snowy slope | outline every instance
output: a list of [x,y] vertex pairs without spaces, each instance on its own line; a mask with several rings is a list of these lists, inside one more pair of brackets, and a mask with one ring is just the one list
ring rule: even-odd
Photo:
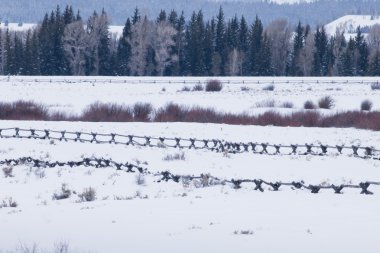
[[0,28],[1,30],[5,30],[9,29],[9,31],[18,31],[16,32],[22,31],[26,31],[30,29],[32,29],[36,27],[36,24],[28,23],[9,23],[7,24],[3,22],[0,23]]
[[366,27],[370,27],[376,24],[380,24],[380,17],[373,16],[369,15],[347,15],[333,21],[325,26],[326,32],[331,35],[335,34],[335,33],[338,29],[340,32],[344,32],[350,34],[356,33],[356,29],[360,26],[361,28]]
[[[17,32],[26,31],[30,29],[34,29],[37,25],[38,24],[28,23],[9,23],[7,24],[3,22],[1,23],[0,24],[0,28],[1,30],[5,30],[9,29],[9,31],[13,31]],[[112,34],[118,38],[122,35],[124,27],[125,26],[109,26],[109,30],[111,34]]]

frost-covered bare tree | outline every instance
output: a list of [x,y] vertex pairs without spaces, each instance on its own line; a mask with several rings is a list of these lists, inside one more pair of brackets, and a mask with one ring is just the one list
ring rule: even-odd
[[273,63],[274,73],[276,75],[282,76],[286,74],[286,63],[290,53],[291,47],[291,42],[292,30],[290,25],[288,21],[284,19],[279,19],[271,22],[267,27],[265,31],[268,37],[270,44],[271,55],[272,59],[271,62]]
[[309,32],[306,37],[304,46],[301,50],[300,57],[300,64],[302,67],[303,75],[306,76],[310,76],[312,72],[312,68],[313,54],[315,49],[314,38],[314,32]]
[[240,51],[236,48],[235,48],[229,53],[228,60],[227,68],[227,73],[232,76],[236,76],[240,74],[242,70],[242,65],[244,61],[244,53]]
[[64,33],[64,46],[65,54],[69,62],[71,70],[73,75],[85,75],[86,49],[90,43],[89,36],[84,29],[84,25],[82,21],[77,21],[66,26]]
[[171,24],[166,21],[160,21],[156,26],[156,33],[153,39],[152,45],[155,52],[156,70],[159,76],[163,76],[165,69],[171,64],[178,61],[178,56],[172,53],[172,49],[176,44],[174,40],[174,36],[176,35],[177,31],[173,28]]
[[370,47],[372,52],[370,53],[374,54],[376,51],[380,51],[380,25],[378,24],[376,24],[370,28],[369,33],[367,38],[369,46]]
[[145,74],[147,62],[147,58],[148,50],[151,45],[154,33],[155,24],[151,21],[145,16],[144,18],[140,19],[137,23],[132,26],[132,34],[131,38],[129,42],[131,46],[131,58],[129,63],[129,67],[132,75],[142,76]]
[[[88,37],[88,45],[86,51],[86,69],[87,75],[96,75],[101,74],[102,68],[102,64],[104,64],[107,59],[103,59],[104,57],[102,50],[103,46],[109,47],[109,45],[102,45],[103,42],[110,39],[109,28],[109,23],[107,14],[103,11],[101,15],[98,15],[95,11],[89,19],[87,23],[86,30]],[[104,42],[107,43],[107,41]]]

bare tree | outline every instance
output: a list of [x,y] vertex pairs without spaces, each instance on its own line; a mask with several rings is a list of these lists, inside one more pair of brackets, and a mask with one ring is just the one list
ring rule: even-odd
[[242,52],[235,48],[229,53],[228,60],[227,68],[228,66],[227,72],[229,75],[234,76],[241,74],[243,61],[244,61],[244,56]]
[[156,33],[153,38],[153,42],[152,44],[155,51],[155,59],[157,64],[156,68],[157,72],[162,77],[167,66],[174,62],[178,61],[178,56],[170,51],[174,45],[175,46],[174,36],[176,35],[176,31],[168,22],[164,21],[160,21],[156,27]]
[[374,54],[376,51],[380,51],[380,25],[378,24],[376,24],[370,28],[369,33],[367,38],[369,46],[372,50],[371,50],[372,52],[370,53]]
[[100,40],[102,36],[109,36],[108,23],[109,25],[108,17],[106,13],[104,12],[99,16],[95,11],[92,16],[88,20],[86,28],[86,32],[88,35],[88,43],[86,51],[86,56],[92,60],[88,63],[91,67],[91,71],[90,75],[99,75],[99,67],[100,61],[99,57],[98,50],[100,44]]
[[304,46],[301,51],[300,56],[300,64],[302,67],[303,75],[306,76],[310,76],[312,72],[312,68],[313,54],[315,49],[314,40],[314,34],[313,32],[309,32],[306,37]]
[[84,25],[82,21],[77,21],[66,26],[64,33],[64,46],[65,54],[69,62],[73,75],[84,75],[85,73],[84,64],[85,66],[85,59],[86,49],[89,43],[89,37],[84,28]]
[[146,56],[147,58],[148,49],[151,44],[154,28],[154,24],[151,20],[150,22],[146,16],[144,18],[139,20],[132,28],[132,34],[131,38],[129,42],[131,46],[131,59],[129,65],[132,74],[140,76],[144,75],[146,68],[147,63]]
[[290,25],[288,21],[284,19],[278,19],[280,20],[275,20],[268,25],[266,29],[266,33],[268,37],[270,43],[272,60],[270,61],[273,63],[274,71],[276,75],[286,75],[286,63],[290,53],[292,30]]

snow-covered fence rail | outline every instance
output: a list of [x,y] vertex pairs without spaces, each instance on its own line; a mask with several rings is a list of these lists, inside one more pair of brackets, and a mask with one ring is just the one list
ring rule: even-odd
[[112,133],[108,134],[100,133],[94,133],[47,130],[12,128],[0,129],[0,138],[42,139],[47,140],[68,141],[99,144],[112,144],[148,147],[171,148],[177,148],[200,149],[226,153],[248,153],[272,155],[311,155],[320,156],[332,153],[340,155],[348,155],[359,158],[380,160],[380,150],[373,147],[364,147],[352,145],[350,146],[341,145],[307,144],[295,144],[287,145],[263,143],[251,142],[233,142],[216,139],[204,139],[172,137],[157,137],[147,136],[127,135]]
[[215,79],[219,80],[223,84],[269,84],[333,84],[337,83],[342,84],[365,84],[380,83],[380,78],[346,78],[342,77],[334,78],[319,78],[307,77],[303,78],[279,77],[236,77],[232,78],[226,77],[158,77],[91,77],[36,77],[10,76],[6,76],[1,78],[0,77],[0,82],[17,82],[40,83],[90,83],[94,84],[99,83],[128,84],[195,84],[205,84],[208,80]]
[[118,170],[123,170],[129,173],[140,173],[145,175],[149,175],[160,178],[155,182],[167,182],[172,181],[176,183],[193,181],[194,180],[199,180],[203,186],[217,185],[220,184],[230,184],[236,189],[240,189],[243,184],[253,184],[254,189],[262,192],[266,189],[273,191],[279,191],[281,187],[294,189],[304,189],[309,191],[314,194],[318,193],[322,190],[332,190],[336,194],[342,194],[344,189],[351,188],[361,190],[360,194],[373,194],[369,189],[370,186],[380,186],[380,182],[372,182],[368,181],[355,184],[307,184],[303,181],[282,182],[282,181],[271,182],[260,179],[223,179],[207,174],[202,174],[198,176],[190,175],[178,175],[174,174],[169,171],[157,172],[152,172],[146,168],[130,163],[119,163],[109,159],[102,159],[87,158],[77,161],[67,161],[63,162],[59,161],[48,161],[36,159],[29,157],[24,157],[16,159],[7,159],[0,161],[0,165],[15,166],[26,165],[38,168],[50,168],[68,166],[72,168],[82,166],[88,167],[103,168],[112,167]]

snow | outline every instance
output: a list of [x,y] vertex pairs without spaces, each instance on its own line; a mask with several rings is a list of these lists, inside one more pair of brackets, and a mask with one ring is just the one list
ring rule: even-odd
[[10,23],[6,24],[5,22],[1,22],[0,25],[0,29],[3,30],[9,29],[11,31],[19,32],[26,31],[30,29],[34,29],[36,26],[36,24],[30,23]]
[[[109,168],[69,167],[38,169],[25,165],[13,167],[13,177],[5,177],[0,169],[0,202],[11,198],[19,204],[16,208],[0,207],[0,251],[12,250],[21,242],[29,245],[36,243],[42,248],[51,248],[56,242],[68,242],[73,249],[94,252],[208,252],[324,252],[376,252],[380,245],[380,187],[370,186],[375,195],[361,195],[359,189],[345,189],[344,194],[338,195],[331,190],[324,190],[315,195],[306,190],[294,190],[284,187],[278,192],[267,190],[263,193],[254,190],[254,185],[242,184],[242,189],[237,190],[228,185],[201,187],[196,183],[156,182],[158,178],[146,175],[144,185],[137,184],[136,175]],[[86,105],[97,100],[130,104],[140,100],[158,105],[172,101],[190,105],[214,106],[220,110],[241,112],[249,109],[249,104],[268,98],[294,101],[297,107],[309,97],[316,99],[323,95],[333,95],[337,100],[337,110],[354,108],[362,98],[371,98],[377,107],[380,94],[372,91],[369,86],[375,79],[342,79],[320,79],[318,84],[312,77],[301,83],[294,79],[289,83],[283,78],[275,79],[275,93],[263,92],[262,87],[272,82],[269,78],[245,79],[244,85],[241,78],[232,78],[221,93],[209,95],[204,92],[177,92],[185,85],[173,82],[186,80],[189,86],[199,78],[143,78],[144,82],[156,79],[156,83],[140,84],[137,78],[110,78],[82,78],[54,77],[51,83],[36,83],[32,77],[5,77],[0,83],[3,101],[14,101],[18,99],[29,99],[48,104],[51,108],[79,113]],[[271,181],[303,180],[309,184],[356,183],[367,181],[380,181],[380,162],[331,153],[326,156],[272,156],[247,153],[227,155],[210,151],[166,148],[155,148],[119,145],[25,139],[0,139],[0,160],[27,156],[55,161],[79,160],[85,157],[102,157],[119,162],[139,163],[155,172],[168,170],[180,175],[209,173],[222,179],[240,178],[263,179]],[[145,136],[211,139],[215,138],[233,141],[286,144],[322,143],[332,145],[356,145],[380,147],[380,133],[368,130],[243,126],[184,123],[99,123],[75,122],[0,121],[0,128],[12,127],[107,133],[133,134]],[[63,183],[76,194],[65,200],[52,200],[53,194],[59,191]],[[81,202],[78,196],[87,187],[94,187],[97,195],[94,202]],[[185,160],[164,161],[165,156],[184,152]],[[247,86],[252,89],[247,94],[241,91],[240,86]]]
[[[340,32],[344,32],[345,34],[346,39],[356,36],[356,31],[359,26],[362,28],[367,27],[372,27],[372,26],[380,24],[380,17],[376,16],[366,15],[346,15],[344,16],[339,18],[333,21],[325,26],[326,32],[327,34],[331,35],[335,35],[335,34],[337,30]],[[366,36],[368,34],[366,33],[362,33]]]
[[[274,83],[275,91],[264,91],[263,88],[273,83],[273,78],[223,78],[216,78],[226,83],[222,91],[214,93],[206,92],[185,92],[181,91],[183,87],[187,86],[191,88],[199,82],[204,85],[209,78],[187,78],[183,77],[171,78],[141,78],[121,77],[99,78],[95,79],[90,77],[70,77],[53,79],[51,84],[49,78],[37,77],[33,78],[21,77],[4,77],[0,82],[2,93],[2,102],[10,102],[18,100],[32,100],[46,105],[52,110],[64,111],[70,114],[79,114],[89,105],[97,101],[108,103],[115,103],[131,105],[137,102],[145,102],[150,103],[157,108],[172,102],[188,106],[212,107],[218,111],[238,113],[259,114],[269,109],[285,113],[290,113],[302,110],[306,100],[311,100],[316,104],[321,97],[332,96],[336,104],[333,110],[320,110],[324,113],[333,113],[346,110],[359,110],[361,102],[366,99],[371,99],[374,111],[380,109],[379,91],[373,91],[370,86],[372,82],[377,82],[378,78],[356,78],[347,80],[347,78],[323,78],[318,81],[316,78],[278,78]],[[280,108],[283,102],[293,102],[294,109]],[[276,108],[268,108],[267,102],[273,100],[277,103]],[[241,87],[248,87],[250,91],[242,91]],[[45,82],[35,82],[35,80]]]
[[[5,22],[1,22],[0,25],[0,29],[3,30],[9,29],[9,31],[19,32],[23,32],[28,30],[33,29],[37,26],[37,24],[31,23],[8,23],[7,26]],[[116,39],[121,37],[123,32],[124,26],[111,25],[110,27],[109,25],[109,31],[113,37],[114,35]]]

